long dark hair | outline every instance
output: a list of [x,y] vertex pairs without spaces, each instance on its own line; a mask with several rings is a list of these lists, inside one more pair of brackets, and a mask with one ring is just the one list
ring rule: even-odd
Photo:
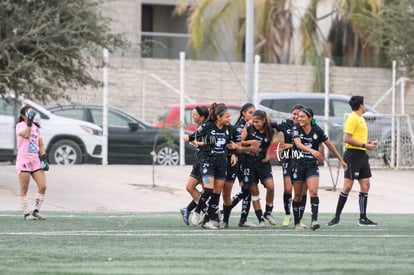
[[200,116],[204,118],[203,121],[207,120],[209,115],[209,111],[207,107],[203,105],[199,105],[194,108]]
[[239,117],[238,118],[235,124],[237,125],[241,120],[242,118],[243,120],[243,113],[247,111],[248,109],[253,107],[254,108],[255,108],[254,104],[250,103],[245,103],[242,107],[240,111]]
[[214,103],[210,106],[209,110],[209,114],[208,121],[216,122],[218,117],[219,116],[223,115],[227,110],[228,109],[226,105],[223,103]]
[[[255,110],[255,111],[252,116],[254,117],[256,116],[263,120],[264,118],[264,123],[263,127],[266,135],[266,137],[269,143],[271,143],[273,138],[274,132],[274,131],[269,122],[266,112],[265,112],[261,110]],[[253,131],[253,130],[254,129],[250,130]],[[254,128],[253,126],[252,128]]]

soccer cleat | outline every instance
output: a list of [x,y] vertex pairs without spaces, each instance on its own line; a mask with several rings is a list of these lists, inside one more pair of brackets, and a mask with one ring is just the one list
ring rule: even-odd
[[202,227],[206,229],[216,230],[219,228],[216,226],[216,222],[212,221],[208,221],[208,222],[202,225]]
[[285,215],[283,220],[282,225],[284,227],[288,227],[290,223],[291,217],[290,215]]
[[296,224],[295,227],[295,231],[303,231],[304,229],[304,227],[300,224]]
[[367,218],[362,218],[358,220],[360,221],[359,222],[358,225],[361,226],[374,227],[378,225],[378,224],[374,222]]
[[219,224],[219,228],[222,229],[227,229],[229,227],[228,223],[224,222],[220,222]]
[[303,228],[307,228],[307,225],[301,222],[300,224]]
[[33,216],[40,220],[46,220],[46,217],[42,215],[39,211],[40,210],[35,209],[32,214]]
[[182,214],[184,223],[187,225],[189,225],[189,214],[190,214],[187,208],[188,207],[183,207],[185,208],[180,209],[180,213]]
[[196,226],[200,224],[200,213],[198,213],[194,211],[191,217],[191,224],[194,226]]
[[239,225],[239,227],[257,227],[257,225],[253,223],[248,221],[243,221],[245,222],[240,222]]
[[265,221],[260,221],[258,227],[262,227],[262,228],[266,227],[266,225]]
[[269,214],[270,215],[266,215],[265,218],[271,225],[276,225],[276,222],[274,218]]
[[311,229],[315,231],[315,230],[320,228],[320,223],[319,225],[318,221],[315,220],[311,222]]
[[32,214],[28,213],[24,215],[24,220],[36,220],[36,216],[35,218]]
[[328,227],[335,227],[335,226],[340,224],[340,218],[336,217],[332,218],[327,224]]

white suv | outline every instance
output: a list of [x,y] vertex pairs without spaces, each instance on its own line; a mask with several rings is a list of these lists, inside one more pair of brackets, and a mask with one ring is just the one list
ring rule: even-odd
[[88,162],[98,163],[102,158],[102,129],[98,126],[94,124],[79,120],[61,117],[53,114],[41,106],[29,100],[19,101],[17,108],[17,114],[15,114],[13,103],[13,99],[10,98],[0,97],[0,161],[14,161],[16,152],[15,145],[16,141],[15,132],[15,120],[22,105],[30,105],[37,113],[35,120],[41,124],[42,132],[42,136],[48,157],[49,163],[54,164],[65,165],[78,164]]

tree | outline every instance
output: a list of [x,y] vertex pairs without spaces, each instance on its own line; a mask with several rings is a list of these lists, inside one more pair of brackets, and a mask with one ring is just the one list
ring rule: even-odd
[[[224,1],[198,0],[196,4],[188,7],[189,0],[181,0],[176,9],[177,14],[189,13],[188,26],[190,34],[190,46],[195,52],[195,58],[199,58],[201,53],[214,56],[221,51],[221,45],[227,40],[233,38],[235,53],[239,60],[243,60],[245,35],[245,0],[228,0]],[[255,52],[261,54],[265,62],[289,63],[293,30],[291,7],[289,0],[255,0]]]
[[117,48],[126,48],[128,44],[123,35],[112,33],[109,26],[110,19],[101,15],[99,9],[100,3],[95,1],[81,0],[2,0],[0,4],[0,94],[13,93],[44,102],[61,97],[66,89],[72,89],[89,85],[95,87],[100,86],[100,82],[89,73],[91,66],[99,67],[103,65],[101,54],[104,47],[111,51]]
[[334,10],[335,14],[328,37],[328,41],[330,45],[332,57],[336,65],[353,66],[376,66],[378,63],[378,52],[377,41],[369,41],[367,38],[372,29],[372,25],[367,25],[364,19],[365,16],[374,16],[380,12],[383,7],[382,0],[341,0],[335,2]]
[[392,60],[398,61],[401,66],[405,67],[409,76],[414,76],[414,4],[411,0],[388,0],[385,4],[382,10],[376,14],[365,14],[361,16],[361,20],[370,27],[370,31],[368,34],[367,39],[379,47],[381,56],[387,61],[389,66]]

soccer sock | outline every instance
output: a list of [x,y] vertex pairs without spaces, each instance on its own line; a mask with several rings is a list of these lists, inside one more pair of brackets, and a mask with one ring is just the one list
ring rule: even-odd
[[39,211],[40,211],[40,209],[42,205],[44,200],[44,196],[46,195],[38,193],[37,194],[35,202],[35,209]]
[[265,216],[270,215],[271,215],[273,209],[273,205],[266,205]]
[[290,209],[292,201],[292,195],[293,194],[289,193],[284,192],[283,195],[284,208],[285,212],[286,215],[290,215]]
[[208,209],[207,212],[210,220],[218,221],[219,206],[219,202],[220,194],[213,193],[211,196]]
[[223,205],[223,222],[228,223],[229,221],[230,214],[232,209],[231,206],[232,205]]
[[304,214],[307,200],[307,195],[303,195],[301,200],[300,203],[299,210],[300,210],[299,214],[300,212],[300,219],[302,219]]
[[187,209],[189,212],[190,212],[197,207],[198,204],[193,200],[188,204]]
[[30,213],[27,199],[27,196],[21,196],[20,199],[20,204],[24,214],[25,215]]
[[242,204],[242,208],[241,213],[240,222],[243,223],[246,221],[250,210],[251,204],[251,195],[249,194],[243,199]]
[[359,195],[359,201],[360,213],[360,217],[361,219],[365,219],[367,218],[366,215],[367,203],[368,197],[368,193],[364,193],[360,192]]
[[257,210],[255,210],[255,213],[258,219],[259,223],[261,222],[265,222],[264,221],[263,213],[261,209]]
[[300,218],[301,220],[300,213],[300,202],[297,202],[293,200],[292,203],[292,207],[294,219],[294,224],[296,225],[300,223]]
[[319,197],[311,197],[311,206],[312,218],[311,216],[312,221],[316,221],[318,218],[319,201]]
[[249,189],[243,188],[242,187],[242,191],[233,196],[232,201],[232,203],[231,207],[233,208],[243,199],[247,197],[250,193]]
[[196,214],[197,213],[200,213],[201,211],[202,210],[206,207],[207,201],[210,197],[213,191],[213,189],[208,189],[206,188],[202,194],[201,194],[198,205],[195,209]]
[[342,192],[340,192],[338,199],[338,201],[336,210],[335,217],[339,218],[349,195]]

